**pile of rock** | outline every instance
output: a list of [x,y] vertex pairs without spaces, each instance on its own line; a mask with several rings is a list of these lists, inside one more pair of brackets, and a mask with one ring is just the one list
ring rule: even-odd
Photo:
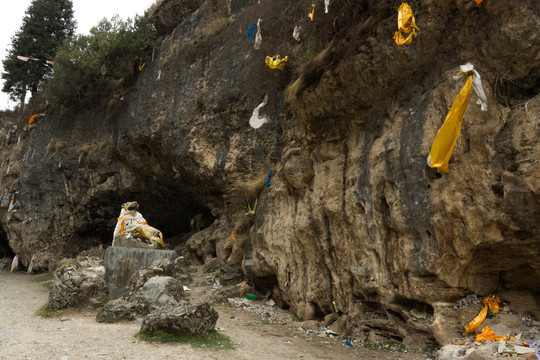
[[156,261],[149,267],[136,271],[131,278],[123,294],[120,298],[108,302],[97,315],[97,321],[130,320],[134,319],[138,315],[144,315],[167,304],[171,300],[180,301],[184,299],[184,293],[182,284],[174,277],[175,273],[175,267],[173,262],[164,259]]
[[79,257],[75,259],[66,259],[62,260],[54,273],[50,288],[49,300],[47,308],[52,311],[55,311],[82,303],[90,299],[98,299],[107,297],[107,289],[104,277],[105,270],[102,259],[90,257]]
[[175,276],[176,272],[174,263],[166,259],[154,261],[150,267],[139,270],[132,276],[121,298],[109,301],[97,315],[97,321],[133,320],[137,315],[144,316],[140,332],[151,335],[157,331],[161,331],[177,335],[184,334],[204,334],[214,329],[218,318],[218,314],[209,303],[190,304],[185,297],[182,283]]

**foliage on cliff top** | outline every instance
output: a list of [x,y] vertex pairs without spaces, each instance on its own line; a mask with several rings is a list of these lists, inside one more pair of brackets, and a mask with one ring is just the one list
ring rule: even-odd
[[76,105],[82,107],[96,105],[102,100],[110,96],[114,90],[127,86],[127,82],[139,71],[139,65],[143,65],[145,55],[154,45],[156,34],[150,16],[138,16],[133,20],[129,19],[125,21],[116,16],[110,20],[102,19],[97,26],[93,27],[88,35],[78,35],[70,38],[65,42],[55,58],[57,64],[54,69],[54,73],[45,86],[45,95],[54,112],[60,112],[61,108],[70,108]]

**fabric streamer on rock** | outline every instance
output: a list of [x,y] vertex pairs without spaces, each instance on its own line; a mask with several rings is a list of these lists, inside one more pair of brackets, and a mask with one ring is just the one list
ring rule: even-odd
[[262,42],[261,27],[261,21],[263,21],[259,18],[257,22],[257,32],[255,37],[255,41],[254,48],[258,50],[260,47]]
[[29,119],[28,124],[30,124],[34,123],[34,122],[37,118],[41,116],[41,114],[36,114],[32,115]]
[[[411,7],[406,3],[402,3],[398,9],[398,31],[396,31],[393,38],[398,46],[405,45],[409,45],[414,37],[416,37],[416,30],[420,30],[415,24],[415,19],[413,15]],[[404,38],[402,32],[410,35],[406,38]]]
[[11,265],[11,272],[15,271],[18,267],[19,262],[18,259],[18,255],[14,255],[16,256],[14,257]]
[[457,76],[466,75],[467,79],[465,84],[455,99],[445,119],[436,136],[427,159],[428,166],[435,168],[444,173],[448,172],[448,164],[462,127],[463,117],[469,101],[473,84],[475,84],[474,89],[480,99],[476,103],[481,105],[481,111],[487,111],[487,99],[483,90],[479,74],[474,69],[472,64],[468,64],[460,66],[461,71]]
[[251,117],[249,121],[250,126],[255,129],[257,129],[269,121],[268,117],[264,116],[260,116],[259,113],[260,109],[266,105],[268,100],[268,95],[266,95],[262,103],[261,103],[254,109]]
[[270,183],[272,175],[272,170],[270,170],[266,179],[265,183],[265,187],[270,187]]
[[247,37],[251,39],[254,39],[254,37],[253,33],[255,29],[256,25],[254,22],[252,25],[250,25],[247,31]]
[[295,25],[293,32],[293,37],[296,41],[300,41],[300,33],[301,27],[300,27],[297,25]]
[[312,22],[314,19],[315,4],[312,4],[312,10],[309,14],[308,12],[308,16]]
[[281,59],[279,54],[278,54],[273,57],[269,57],[269,56],[266,57],[265,62],[268,67],[272,69],[276,69],[283,70],[288,60],[288,56],[286,56],[282,59]]

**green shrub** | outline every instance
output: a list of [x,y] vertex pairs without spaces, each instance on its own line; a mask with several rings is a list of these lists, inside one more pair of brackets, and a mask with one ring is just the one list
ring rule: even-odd
[[53,74],[47,81],[45,85],[45,96],[54,111],[58,113],[62,108],[70,108],[76,105],[82,107],[95,105],[105,98],[110,97],[112,91],[126,85],[128,80],[133,76],[140,62],[143,58],[154,46],[156,35],[150,16],[138,16],[133,20],[129,19],[125,21],[116,16],[109,20],[103,19],[94,27],[90,31],[89,35],[76,35],[66,40],[55,58],[56,63]]

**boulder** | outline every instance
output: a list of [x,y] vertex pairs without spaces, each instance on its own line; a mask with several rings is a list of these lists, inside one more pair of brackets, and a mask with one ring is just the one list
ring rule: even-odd
[[472,347],[468,347],[464,345],[446,345],[441,348],[437,353],[435,359],[438,360],[452,360],[456,359],[463,360],[489,360],[494,358],[494,354],[497,354],[498,342],[496,341],[494,342],[488,341],[479,346],[473,345]]
[[65,259],[61,262],[54,273],[50,288],[48,309],[53,311],[80,304],[91,298],[102,298],[107,296],[107,289],[104,277],[105,271],[102,259],[86,257],[87,258]]
[[105,318],[117,320],[124,319],[133,319],[136,314],[142,315],[165,305],[172,300],[181,301],[184,296],[184,292],[182,284],[179,280],[173,277],[176,273],[174,262],[167,259],[156,260],[150,267],[136,271],[131,278],[121,298],[108,302],[96,317],[98,321]]
[[147,309],[151,311],[163,306],[172,300],[181,300],[184,296],[184,292],[182,284],[176,279],[169,276],[156,276],[151,278],[136,292],[126,299],[134,303],[139,307]]
[[167,250],[158,250],[129,248],[112,246],[107,249],[105,259],[105,263],[106,271],[105,276],[110,298],[119,298],[123,294],[127,287],[132,286],[130,281],[136,272],[140,273],[141,269],[145,270],[144,280],[141,276],[137,277],[139,282],[137,288],[143,285],[150,277],[158,275],[167,276],[171,276],[175,274],[174,263],[177,254],[173,251]]
[[165,35],[171,33],[176,27],[179,24],[188,16],[192,13],[201,5],[202,1],[200,0],[192,0],[188,1],[182,0],[164,0],[159,3],[153,14],[154,25],[159,35]]
[[134,320],[136,315],[142,311],[135,304],[122,299],[115,299],[108,302],[98,313],[96,317],[96,321],[119,320]]
[[235,285],[229,286],[224,286],[216,290],[215,295],[216,300],[225,300],[228,298],[243,297],[248,293],[253,291],[252,287],[248,285],[247,281],[243,281]]
[[0,271],[5,270],[10,270],[11,264],[13,259],[9,257],[5,257],[5,258],[0,259]]
[[215,325],[219,316],[217,312],[212,306],[207,303],[203,303],[191,304],[184,302],[169,301],[167,305],[153,311],[144,319],[141,327],[140,332],[145,334],[152,335],[157,331],[161,331],[172,334],[179,335],[185,335],[196,334],[201,335],[207,333],[215,328]]
[[220,280],[222,285],[235,285],[239,283],[243,280],[243,274],[234,267],[230,265],[226,264],[220,268],[221,277]]

